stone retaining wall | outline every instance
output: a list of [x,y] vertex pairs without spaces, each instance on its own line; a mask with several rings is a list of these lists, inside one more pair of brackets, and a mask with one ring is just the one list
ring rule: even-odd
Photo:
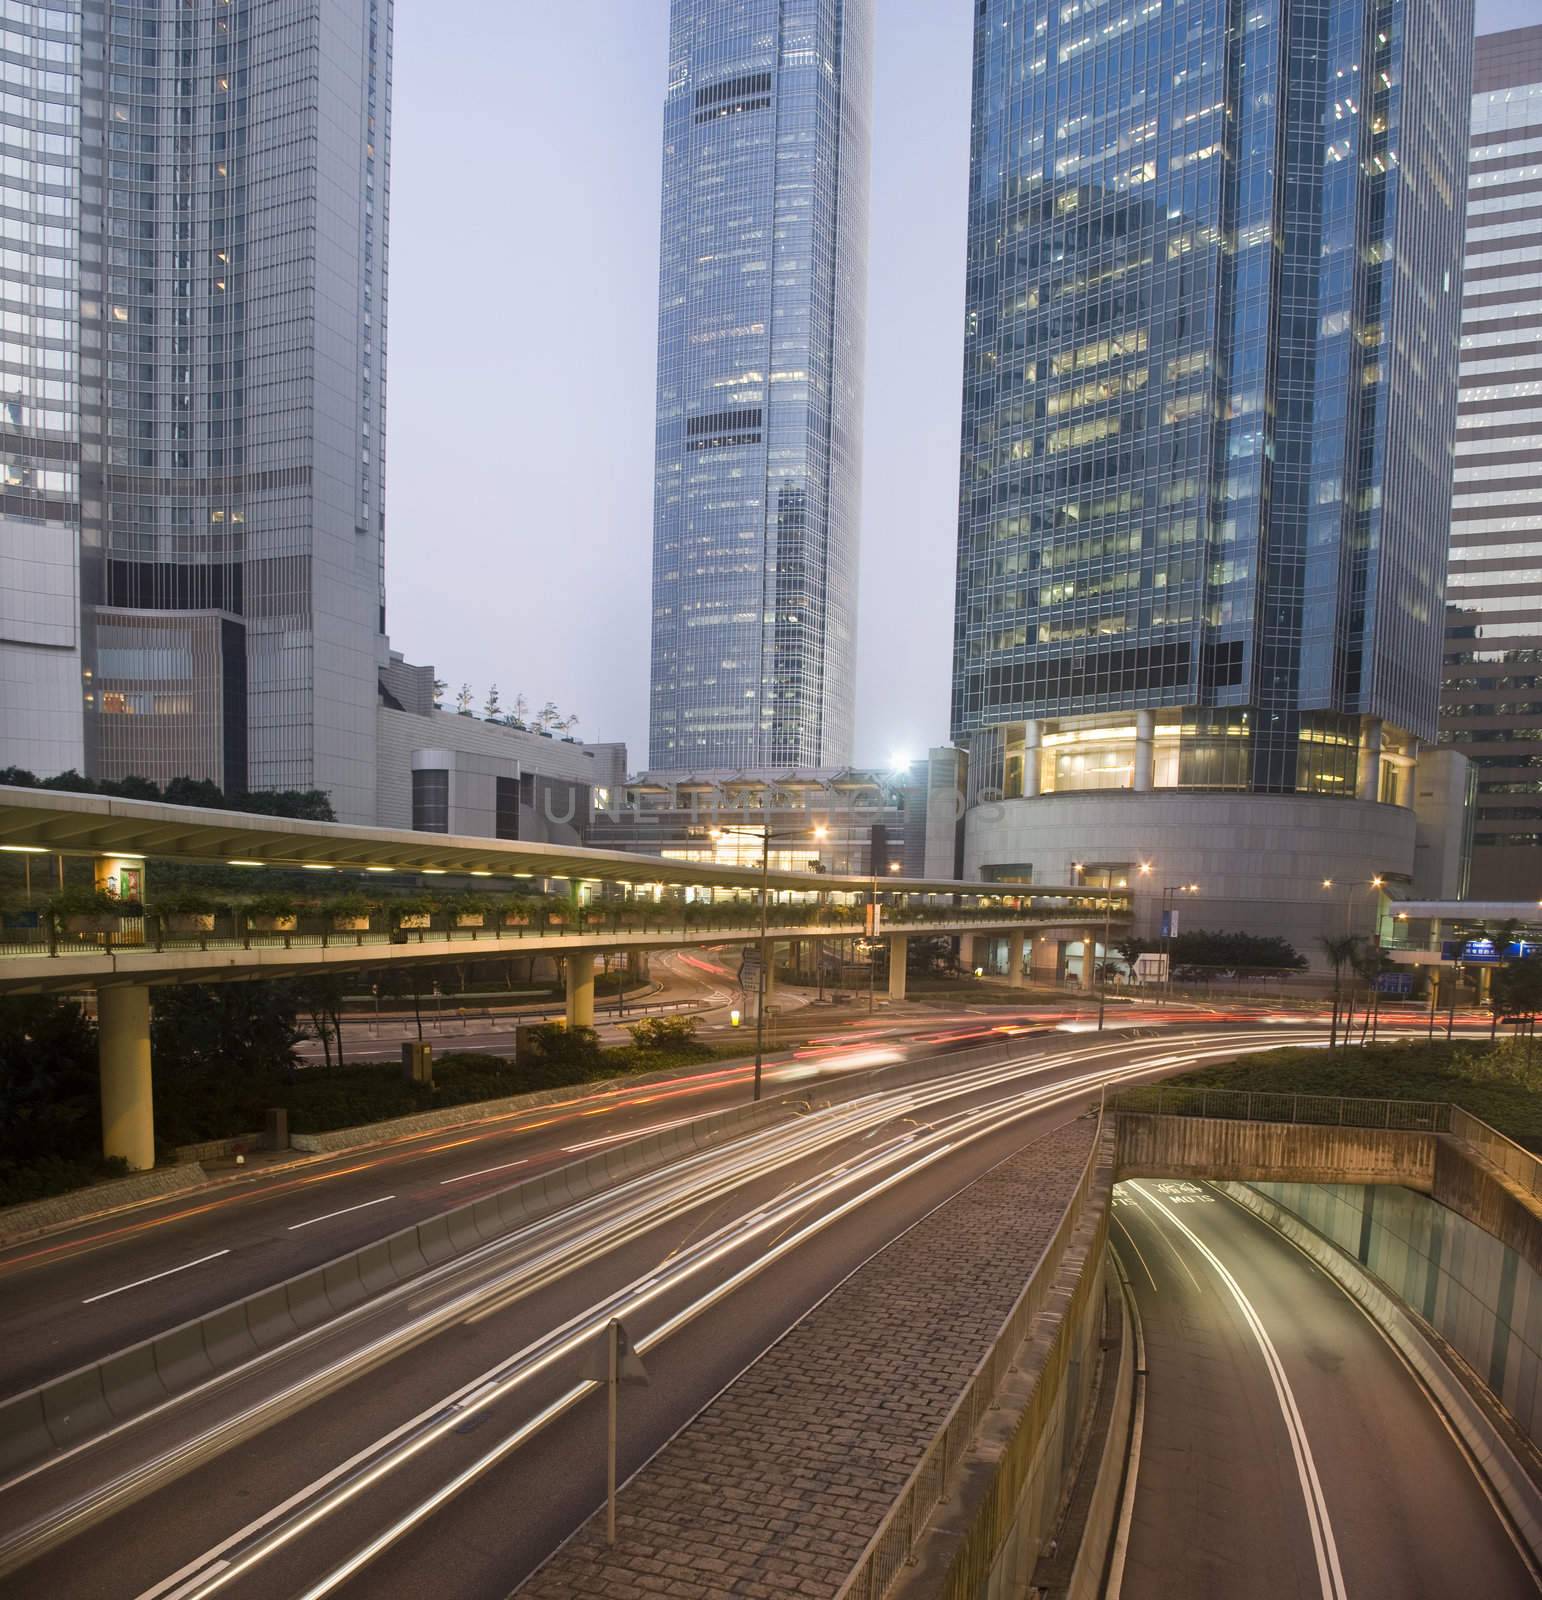
[[33,1233],[199,1186],[208,1180],[203,1168],[195,1164],[161,1167],[0,1210],[0,1241],[16,1241]]

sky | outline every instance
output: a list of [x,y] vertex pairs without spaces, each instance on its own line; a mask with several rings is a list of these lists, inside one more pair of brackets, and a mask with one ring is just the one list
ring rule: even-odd
[[[516,694],[577,714],[579,738],[626,740],[634,770],[646,762],[659,179],[668,0],[588,0],[582,7],[521,0],[402,1],[395,9],[388,358],[386,537],[388,633],[410,661],[434,663],[454,691],[469,681],[479,710],[492,683],[508,711]],[[875,763],[946,742],[952,626],[972,11],[968,0],[878,0],[855,760]],[[1536,21],[1536,0],[1478,0],[1479,32]]]

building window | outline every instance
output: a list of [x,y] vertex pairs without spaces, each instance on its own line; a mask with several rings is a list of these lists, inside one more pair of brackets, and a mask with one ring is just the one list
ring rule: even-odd
[[500,777],[496,777],[495,824],[495,837],[499,839],[516,840],[520,837],[520,820],[519,813],[522,781],[518,778]]
[[413,770],[412,777],[412,828],[417,831],[427,831],[445,834],[449,833],[449,773],[447,769]]

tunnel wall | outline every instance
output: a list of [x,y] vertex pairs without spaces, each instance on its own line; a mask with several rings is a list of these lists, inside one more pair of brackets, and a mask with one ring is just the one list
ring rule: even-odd
[[1375,1274],[1398,1298],[1438,1332],[1505,1406],[1526,1438],[1542,1445],[1542,1277],[1515,1251],[1477,1225],[1422,1194],[1391,1186],[1265,1182],[1250,1186],[1301,1219]]
[[1329,1180],[1349,1183],[1394,1184],[1429,1190],[1435,1171],[1436,1135],[1411,1131],[1120,1112],[1117,1118],[1117,1170],[1120,1177],[1182,1178],[1245,1181]]

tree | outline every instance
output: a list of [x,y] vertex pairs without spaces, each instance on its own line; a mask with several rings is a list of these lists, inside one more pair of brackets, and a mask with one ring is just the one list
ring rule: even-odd
[[493,683],[488,690],[483,709],[484,718],[489,721],[498,721],[501,716],[501,706],[497,684]]
[[543,706],[535,720],[538,727],[545,729],[551,729],[560,719],[560,711],[555,702],[548,700]]
[[1337,1044],[1342,1001],[1342,977],[1345,966],[1353,963],[1359,940],[1351,934],[1340,937],[1322,937],[1320,942],[1333,968],[1334,980],[1332,1020],[1330,1030],[1330,1050]]
[[1542,1010],[1542,956],[1533,955],[1503,965],[1493,973],[1490,1000],[1496,1019],[1500,1014],[1532,1016]]
[[1156,942],[1127,934],[1123,939],[1112,944],[1111,948],[1119,957],[1131,973],[1135,971],[1141,957],[1156,950]]
[[340,1068],[345,1065],[343,1040],[341,1030],[341,1014],[344,992],[343,978],[336,974],[321,974],[295,984],[296,999],[310,1019],[314,1036],[322,1042],[326,1067],[333,1066],[333,1044],[336,1046],[336,1065]]
[[296,1063],[295,1046],[303,1035],[297,1023],[293,986],[283,982],[254,981],[164,987],[156,989],[151,1033],[153,1058],[167,1068],[178,1067],[192,1072],[258,1074],[291,1067]]
[[1283,937],[1195,930],[1175,936],[1170,942],[1170,954],[1175,976],[1191,980],[1213,977],[1232,977],[1303,970],[1308,963]]
[[569,735],[579,726],[580,720],[578,714],[570,714],[555,724],[556,730]]
[[529,702],[524,693],[520,692],[515,695],[512,705],[512,719],[522,727],[525,723],[529,714]]
[[456,707],[458,715],[467,716],[473,716],[471,708],[474,696],[469,682],[463,682],[456,696]]
[[435,709],[442,708],[443,698],[448,688],[447,681],[436,677],[433,681],[433,688],[432,699]]
[[92,1158],[99,1152],[100,1126],[96,1030],[77,1002],[46,996],[10,996],[0,999],[0,1169],[7,1163],[30,1163],[42,1158],[76,1160]]

